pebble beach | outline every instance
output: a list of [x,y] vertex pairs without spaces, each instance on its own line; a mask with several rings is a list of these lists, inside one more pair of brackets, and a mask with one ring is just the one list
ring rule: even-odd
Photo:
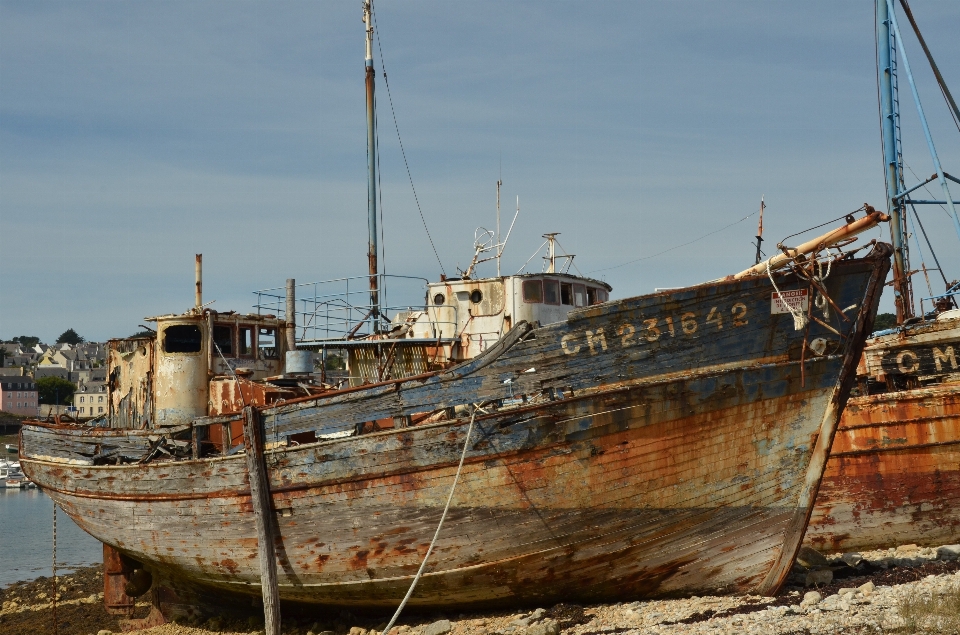
[[[825,557],[803,550],[788,582],[777,596],[698,597],[579,606],[562,604],[511,611],[453,614],[403,614],[389,635],[519,635],[688,634],[740,635],[751,633],[781,635],[896,633],[960,633],[960,544],[927,549],[907,544],[894,549]],[[107,635],[121,630],[118,618],[107,614],[102,607],[102,570],[90,566],[58,579],[58,632],[63,635]],[[1,591],[0,632],[9,635],[53,633],[52,579],[44,578],[10,585]],[[366,616],[345,611],[283,617],[284,635],[378,635],[389,615]],[[228,621],[216,618],[199,624],[167,624],[138,632],[148,635],[251,635],[262,632],[262,617],[252,613],[245,621]],[[144,603],[137,612],[144,615],[148,609]]]

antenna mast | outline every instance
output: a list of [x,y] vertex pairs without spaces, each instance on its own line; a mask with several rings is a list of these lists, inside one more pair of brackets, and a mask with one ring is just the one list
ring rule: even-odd
[[757,234],[756,237],[757,241],[756,246],[757,249],[756,254],[756,259],[755,264],[760,264],[762,259],[761,248],[763,229],[763,214],[765,207],[764,198],[762,194],[761,200],[760,211]]
[[371,316],[374,332],[378,329],[380,308],[379,303],[378,258],[376,203],[376,142],[374,93],[375,79],[375,71],[373,65],[373,35],[372,0],[363,0],[363,20],[366,26],[365,59],[365,72],[368,155],[368,255]]
[[502,249],[500,227],[500,199],[502,180],[498,178],[497,185],[497,202],[496,209],[497,213],[496,220],[496,231],[497,253],[496,261],[497,263],[497,277],[501,277],[501,261]]

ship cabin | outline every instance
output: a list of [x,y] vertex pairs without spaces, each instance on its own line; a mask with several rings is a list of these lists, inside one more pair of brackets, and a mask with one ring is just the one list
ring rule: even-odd
[[157,325],[155,334],[110,340],[108,344],[108,368],[109,412],[106,419],[111,427],[147,428],[183,425],[198,417],[237,411],[244,405],[264,404],[264,396],[238,388],[240,381],[246,386],[283,374],[286,348],[284,334],[286,323],[273,315],[259,315],[192,309],[183,314],[173,314],[146,318]]
[[520,321],[542,325],[565,320],[569,312],[574,309],[606,302],[612,289],[606,282],[561,273],[540,273],[480,279],[445,279],[428,285],[425,302],[426,312],[418,318],[409,332],[409,337],[428,339],[433,338],[452,342],[449,354],[450,361],[460,361],[477,356]]

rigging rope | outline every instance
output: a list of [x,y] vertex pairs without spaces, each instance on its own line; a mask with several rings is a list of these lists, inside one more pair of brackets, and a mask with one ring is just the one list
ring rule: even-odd
[[692,240],[687,242],[667,249],[652,255],[641,257],[615,266],[597,269],[587,272],[589,274],[601,271],[605,271],[618,268],[637,262],[657,257],[669,252],[689,245],[697,242],[717,233],[721,232],[742,222],[759,213],[755,211],[748,215],[728,225]]
[[380,634],[386,635],[395,623],[412,594],[418,582],[422,575],[442,528],[455,493],[469,446],[476,415],[480,408],[475,405],[472,413],[458,467],[448,498],[435,533],[422,562],[406,594],[398,608],[387,625]]
[[807,325],[807,318],[800,310],[795,311],[793,307],[789,302],[785,301],[781,293],[774,280],[770,267],[770,261],[769,258],[766,262],[766,268],[767,274],[777,294],[778,299],[780,299],[789,311],[793,318],[795,331],[800,331]]
[[429,231],[415,188],[399,129],[385,66],[381,43],[379,36],[379,29],[376,19],[376,13],[371,4],[371,11],[375,28],[375,32],[384,80],[388,95],[389,101],[402,156],[416,203],[426,234],[443,273],[445,274],[445,270]]

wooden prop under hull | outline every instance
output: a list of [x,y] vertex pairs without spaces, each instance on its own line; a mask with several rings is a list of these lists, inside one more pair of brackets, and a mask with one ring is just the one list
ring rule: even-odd
[[[265,409],[261,413],[267,440],[314,430],[354,429],[365,421],[492,400],[501,405],[477,416],[455,502],[411,606],[476,606],[558,601],[594,601],[706,593],[773,592],[787,575],[799,545],[889,264],[889,248],[880,245],[868,259],[836,262],[825,287],[838,306],[858,307],[857,319],[832,315],[842,340],[814,322],[797,332],[790,314],[772,311],[772,289],[767,278],[728,281],[600,305],[572,313],[568,321],[536,329],[490,357],[440,375],[419,377]],[[465,438],[469,418],[460,410],[458,419],[295,446],[275,446],[265,451],[276,530],[277,573],[282,600],[341,606],[396,607],[421,561],[445,502]],[[188,587],[252,596],[260,595],[256,534],[244,456],[104,465],[87,458],[98,437],[118,434],[31,424],[23,429],[23,468],[86,531],[143,564],[155,577]],[[780,290],[814,289],[803,278],[780,274]],[[805,347],[814,337],[829,341],[816,355]]]

